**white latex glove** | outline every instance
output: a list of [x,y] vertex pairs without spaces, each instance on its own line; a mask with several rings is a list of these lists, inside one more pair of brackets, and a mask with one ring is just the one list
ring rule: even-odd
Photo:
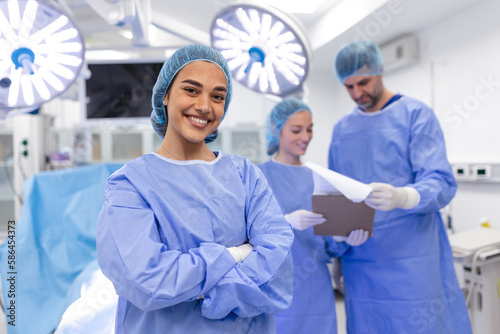
[[250,243],[246,243],[239,246],[226,248],[231,254],[235,260],[236,262],[240,262],[244,260],[254,248]]
[[345,242],[351,246],[358,246],[364,243],[368,238],[368,231],[361,229],[355,229],[357,230],[352,230],[347,237],[343,236],[333,236],[333,239],[337,242]]
[[411,209],[417,206],[420,201],[420,195],[416,189],[409,187],[395,187],[386,183],[371,183],[370,185],[373,189],[369,196],[365,199],[365,203],[372,208],[377,210],[388,211],[398,208],[405,209]]
[[290,223],[293,228],[299,230],[303,230],[312,226],[325,222],[326,220],[322,214],[316,213],[301,209],[285,215],[286,220]]

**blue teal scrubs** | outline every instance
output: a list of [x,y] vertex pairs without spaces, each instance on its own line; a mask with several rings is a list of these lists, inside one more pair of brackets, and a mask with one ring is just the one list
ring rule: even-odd
[[[294,230],[295,237],[292,247],[292,253],[294,268],[293,279],[294,283],[292,306],[287,310],[275,315],[276,327],[276,332],[280,334],[307,333],[337,333],[334,292],[330,275],[327,265],[331,257],[340,255],[349,247],[344,243],[335,243],[331,237],[313,235],[313,228],[309,228],[302,231]],[[312,210],[311,198],[314,188],[312,170],[304,166],[287,165],[272,160],[259,165],[267,178],[269,183],[284,214],[290,213],[299,209]]]
[[[104,274],[112,281],[119,296],[115,333],[272,333],[275,329],[273,315],[289,307],[292,299],[292,261],[290,250],[293,239],[293,231],[283,215],[262,172],[247,160],[238,156],[219,153],[216,159],[210,162],[198,160],[180,161],[168,159],[156,154],[147,154],[128,163],[109,178],[105,192],[105,202],[99,216],[97,232],[98,261]],[[236,263],[226,247],[238,246],[249,241],[255,248],[242,262]]]
[[334,127],[329,154],[329,168],[340,173],[365,183],[382,182],[398,187],[406,186],[415,188],[421,196],[420,202],[413,210],[376,211],[373,236],[361,246],[350,248],[341,259],[345,290],[347,329],[349,333],[410,333],[443,334],[472,333],[464,297],[456,278],[450,244],[439,211],[450,202],[456,193],[457,185],[446,157],[445,143],[439,123],[432,110],[427,106],[412,98],[402,97],[378,111],[368,113],[356,108],[342,118]]

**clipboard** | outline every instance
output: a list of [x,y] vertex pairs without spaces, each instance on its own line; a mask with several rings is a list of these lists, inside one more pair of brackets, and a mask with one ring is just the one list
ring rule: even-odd
[[314,226],[314,234],[319,235],[326,235],[347,236],[353,229],[363,229],[369,232],[371,238],[373,229],[375,210],[362,202],[357,203],[353,202],[343,195],[312,195],[312,211],[316,213],[322,213],[326,219],[326,222]]

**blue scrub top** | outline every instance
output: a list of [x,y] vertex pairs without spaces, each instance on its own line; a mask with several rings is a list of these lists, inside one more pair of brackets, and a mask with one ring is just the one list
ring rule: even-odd
[[376,211],[373,237],[359,247],[352,247],[342,258],[342,270],[344,278],[347,326],[348,333],[472,333],[464,298],[455,274],[451,249],[439,210],[449,203],[456,193],[457,185],[446,157],[445,142],[439,123],[432,110],[421,102],[404,96],[377,112],[364,112],[356,108],[340,120],[334,127],[329,154],[329,168],[335,171],[365,183],[382,182],[398,187],[408,186],[416,189],[421,197],[420,203],[412,210]]
[[[282,311],[290,306],[292,295],[292,263],[290,248],[293,241],[293,231],[283,215],[262,172],[247,160],[238,156],[219,153],[217,158],[210,162],[198,160],[188,161],[176,161],[154,154],[147,154],[128,163],[109,178],[105,192],[105,202],[98,219],[97,240],[98,260],[103,272],[113,283],[119,297],[116,325],[116,333],[190,333],[194,332],[213,333],[274,333],[273,314]],[[249,241],[255,248],[242,262],[236,263],[226,247],[237,246]]]
[[[344,243],[337,243],[330,237],[314,235],[313,228],[309,228],[302,231],[294,230],[295,237],[292,247],[292,253],[294,268],[294,278],[293,300],[291,308],[275,316],[277,333],[289,334],[298,333],[337,333],[337,327],[335,309],[335,300],[331,277],[327,265],[331,257],[340,255],[349,247]],[[307,167],[284,164],[271,160],[259,165],[267,178],[284,214],[303,209],[312,211],[311,197],[314,190],[313,171]]]

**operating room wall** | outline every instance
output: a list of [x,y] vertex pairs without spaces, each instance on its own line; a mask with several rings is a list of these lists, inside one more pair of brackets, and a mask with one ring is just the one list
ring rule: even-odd
[[[450,163],[500,163],[500,132],[498,128],[500,121],[500,22],[496,16],[500,11],[500,1],[487,0],[478,2],[417,34],[420,42],[420,61],[416,64],[387,73],[383,81],[391,91],[414,97],[433,107],[445,134],[448,156]],[[333,124],[354,105],[344,88],[334,78],[332,72],[322,69],[313,72],[308,81],[309,93],[309,101],[314,113],[315,130],[313,141],[306,157],[307,160],[326,165],[326,157]],[[452,212],[454,226],[457,231],[477,227],[481,218],[486,217],[493,227],[500,228],[500,183],[476,182],[462,182],[450,208]]]
[[[500,2],[495,0],[479,2],[465,11],[461,12],[421,34],[423,59],[434,60],[434,107],[445,134],[449,159],[453,163],[467,163],[476,164],[500,162],[500,133],[497,128],[500,123],[500,68],[499,64],[500,54],[500,23],[496,14],[500,12]],[[458,192],[452,204],[455,229],[461,230],[479,226],[479,220],[483,217],[487,218],[493,227],[500,228],[500,183],[459,182]]]

